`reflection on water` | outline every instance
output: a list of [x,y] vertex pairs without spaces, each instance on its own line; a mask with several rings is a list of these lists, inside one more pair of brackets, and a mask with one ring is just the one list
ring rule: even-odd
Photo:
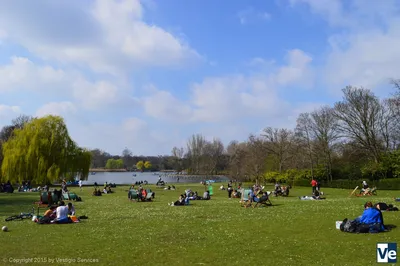
[[[100,185],[106,182],[110,183],[123,184],[131,184],[137,181],[146,181],[150,184],[155,184],[161,176],[162,180],[168,183],[178,183],[177,176],[161,173],[152,173],[146,172],[142,173],[138,172],[97,172],[94,175],[90,174],[87,181],[83,181],[83,185],[92,185],[95,181]],[[211,179],[218,181],[227,181],[228,178],[221,176],[203,176],[202,178],[199,176],[187,176],[183,177],[179,177],[179,182],[184,183],[195,183]]]

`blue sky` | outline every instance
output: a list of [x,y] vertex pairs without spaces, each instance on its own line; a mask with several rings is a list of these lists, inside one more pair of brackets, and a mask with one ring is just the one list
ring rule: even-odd
[[150,155],[169,154],[173,146],[184,146],[191,134],[201,133],[209,139],[220,138],[226,143],[233,139],[242,140],[268,126],[294,128],[299,113],[312,111],[323,105],[333,103],[341,98],[340,90],[346,85],[365,86],[384,98],[393,91],[387,80],[400,77],[397,70],[400,66],[400,34],[399,3],[394,0],[381,1],[359,0],[279,0],[269,1],[211,0],[191,1],[173,0],[163,1],[149,0],[37,1],[8,0],[0,2],[0,126],[8,124],[11,119],[22,113],[37,116],[52,114],[63,116],[74,139],[83,147],[99,148],[118,155],[126,146],[136,154]]

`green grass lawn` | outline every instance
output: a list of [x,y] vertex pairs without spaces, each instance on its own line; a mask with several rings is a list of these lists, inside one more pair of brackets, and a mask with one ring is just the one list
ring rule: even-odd
[[[99,263],[85,263],[100,265],[257,265],[274,263],[278,265],[376,265],[376,242],[395,242],[400,239],[400,228],[394,229],[390,232],[377,234],[355,234],[343,233],[335,228],[335,221],[359,216],[362,212],[366,200],[394,203],[393,197],[400,196],[399,191],[378,191],[378,196],[365,198],[348,198],[350,190],[324,189],[326,200],[318,201],[300,201],[298,196],[309,195],[312,188],[292,188],[290,198],[272,198],[273,207],[251,208],[240,207],[239,199],[228,200],[227,191],[218,191],[214,184],[214,195],[210,201],[191,201],[192,206],[182,207],[171,207],[166,204],[175,201],[186,188],[203,192],[203,187],[196,184],[183,185],[179,184],[176,191],[166,191],[149,186],[157,194],[154,202],[130,202],[127,198],[127,187],[116,187],[116,193],[99,197],[91,196],[92,188],[86,187],[81,193],[78,188],[71,188],[84,200],[75,204],[78,215],[86,215],[90,218],[77,224],[55,225],[38,225],[29,220],[4,222],[5,217],[28,210],[32,207],[32,203],[39,200],[39,193],[28,193],[0,194],[0,226],[7,225],[10,231],[6,233],[0,232],[0,265],[15,265],[10,258],[21,259],[35,258],[64,259],[97,259]],[[385,212],[384,217],[386,224],[399,225],[399,212]],[[64,265],[54,261],[53,265]]]

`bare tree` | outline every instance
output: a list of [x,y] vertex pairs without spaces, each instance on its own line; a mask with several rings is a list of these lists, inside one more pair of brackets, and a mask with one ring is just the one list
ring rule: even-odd
[[356,143],[359,148],[363,150],[376,162],[380,161],[382,146],[380,135],[380,131],[379,121],[382,109],[379,99],[369,90],[362,88],[357,88],[348,86],[343,90],[344,96],[343,100],[335,104],[335,115],[339,120],[338,128],[344,135],[344,137]]
[[312,140],[313,142],[312,129],[312,125],[313,121],[311,120],[310,115],[309,113],[301,113],[298,118],[297,121],[297,125],[295,131],[296,139],[300,141],[299,142],[300,144],[305,146],[307,151],[309,162],[310,167],[311,171],[311,175],[314,176],[314,168],[313,151]]
[[201,161],[207,141],[205,139],[201,134],[195,134],[197,135],[192,135],[192,137],[188,140],[187,145],[187,156],[191,163],[191,167],[194,173],[199,174],[200,172]]
[[207,143],[209,160],[209,172],[210,174],[217,173],[217,168],[221,162],[222,158],[223,158],[224,146],[221,140],[214,138],[212,142]]
[[231,178],[232,176],[236,180],[244,181],[245,169],[245,163],[247,150],[246,143],[240,143],[236,141],[232,141],[228,146],[227,149],[227,153],[229,157],[229,163],[228,167]]
[[172,151],[171,151],[173,159],[173,162],[175,170],[179,172],[183,170],[183,160],[185,155],[184,148],[173,147]]
[[266,139],[266,146],[265,144],[266,149],[270,154],[274,155],[277,161],[278,165],[279,172],[281,173],[284,165],[294,154],[290,151],[293,147],[293,139],[294,133],[290,130],[284,129],[280,129],[269,127],[265,129],[264,128],[262,136]]
[[313,136],[316,140],[317,144],[321,149],[323,153],[325,159],[325,163],[327,171],[327,176],[328,180],[332,180],[332,153],[333,147],[335,143],[339,138],[338,121],[334,114],[334,110],[328,106],[325,106],[311,113],[311,128]]
[[261,137],[257,137],[251,134],[247,142],[246,165],[247,172],[254,178],[257,185],[262,177],[262,176],[266,169],[266,164],[267,154],[265,142]]

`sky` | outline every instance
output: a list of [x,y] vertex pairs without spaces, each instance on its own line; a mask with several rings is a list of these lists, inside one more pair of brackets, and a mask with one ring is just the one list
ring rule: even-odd
[[342,98],[341,91],[346,85],[361,86],[370,89],[381,97],[388,97],[393,90],[389,83],[390,78],[400,78],[400,2],[395,0],[376,1],[372,0],[190,0],[38,0],[34,1],[16,0],[2,0],[0,4],[0,127],[9,124],[11,120],[21,114],[36,116],[57,115],[64,117],[71,136],[81,147],[98,148],[115,155],[121,154],[124,148],[129,148],[135,155],[169,155],[174,146],[185,147],[188,138],[193,134],[201,134],[208,139],[219,138],[226,144],[233,140],[244,141],[251,133],[256,134],[266,127],[294,128],[299,113],[313,111],[323,105],[331,105]]

